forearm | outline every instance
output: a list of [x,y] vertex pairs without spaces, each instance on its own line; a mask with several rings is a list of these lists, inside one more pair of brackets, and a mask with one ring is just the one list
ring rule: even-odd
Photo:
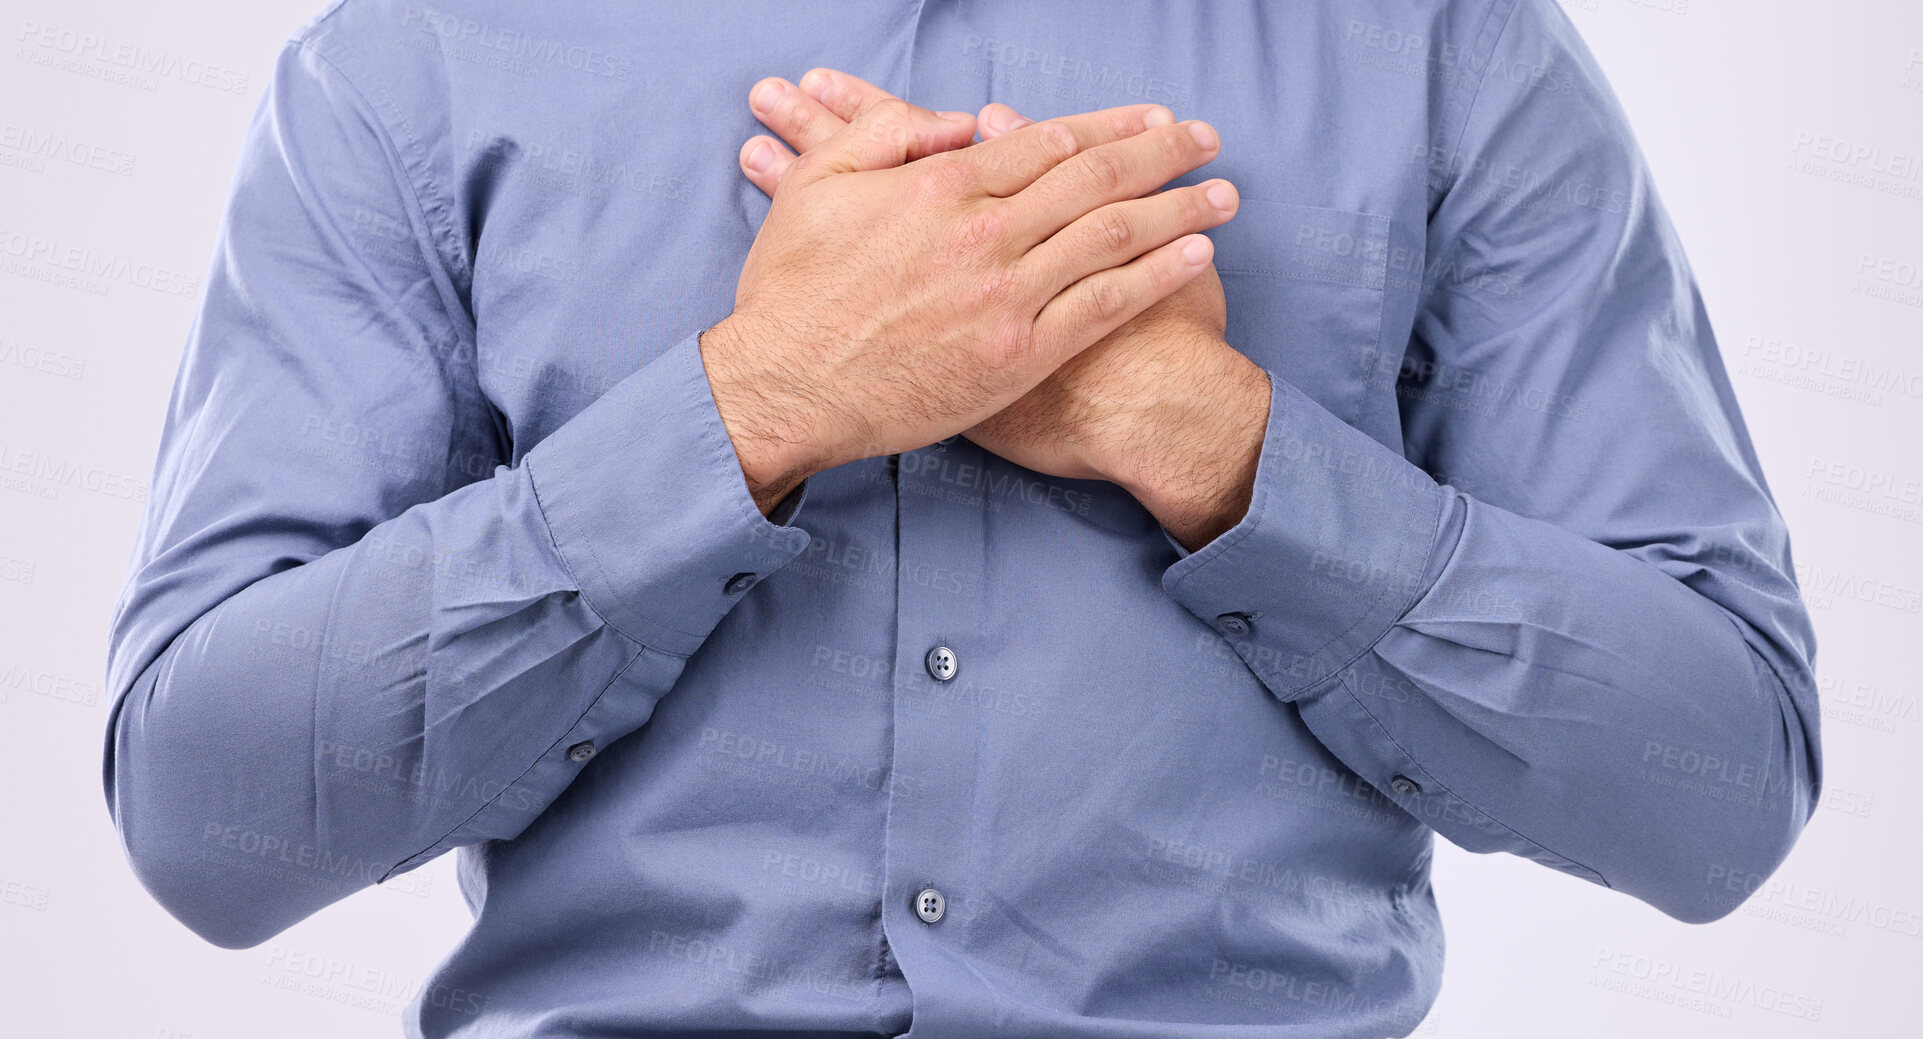
[[[644,723],[692,653],[752,584],[806,548],[806,532],[772,523],[753,508],[705,386],[692,336],[616,386],[531,449],[522,463],[376,524],[357,540],[301,564],[250,579],[242,571],[261,555],[293,556],[294,520],[252,498],[255,475],[214,465],[173,494],[180,515],[259,513],[237,533],[210,526],[186,548],[175,541],[137,573],[109,645],[117,697],[108,746],[107,797],[137,871],[167,908],[218,945],[254,945],[331,901],[456,846],[517,835],[569,783],[594,753]],[[202,611],[189,592],[238,583],[244,587]],[[775,514],[790,517],[803,505],[804,487]],[[243,534],[263,542],[247,552],[232,543]],[[169,440],[162,458],[185,448]]]
[[[588,710],[617,673],[645,688],[671,679],[672,658],[651,656],[601,622],[532,533],[544,539],[522,471],[475,485],[377,526],[358,543],[256,582],[225,600],[177,636],[120,701],[110,732],[109,800],[135,870],[164,907],[208,940],[230,949],[255,945],[335,900],[378,881],[430,848],[517,833],[543,808],[570,766],[560,741],[584,727],[606,734],[640,724],[649,705],[627,691],[625,708]],[[494,522],[473,522],[501,497],[514,499]]]
[[1479,850],[1508,850],[1622,889],[1683,919],[1710,919],[1733,908],[1716,881],[1773,871],[1808,817],[1820,779],[1808,661],[1776,634],[1793,629],[1802,608],[1786,575],[1759,556],[1748,564],[1743,611],[1729,609],[1698,591],[1732,579],[1719,573],[1688,585],[1644,561],[1556,525],[1478,502],[1442,485],[1278,379],[1249,510],[1234,526],[1170,566],[1164,588],[1225,638],[1279,698],[1295,703],[1312,731],[1357,773],[1459,844]]
[[[1789,689],[1811,690],[1805,665],[1758,636],[1748,623],[1646,563],[1553,526],[1460,496],[1451,496],[1462,530],[1435,583],[1356,663],[1294,699],[1304,721],[1338,756],[1416,816],[1470,850],[1511,852],[1619,889],[1683,920],[1700,923],[1729,913],[1748,886],[1776,869],[1809,817],[1819,786],[1813,703],[1799,703]],[[1324,595],[1339,566],[1300,592]]]

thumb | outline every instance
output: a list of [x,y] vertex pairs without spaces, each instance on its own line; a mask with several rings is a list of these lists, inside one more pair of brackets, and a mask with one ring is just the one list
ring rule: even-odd
[[1001,135],[1030,124],[1032,120],[1028,119],[1006,104],[995,102],[984,107],[978,118],[981,139],[985,142]]

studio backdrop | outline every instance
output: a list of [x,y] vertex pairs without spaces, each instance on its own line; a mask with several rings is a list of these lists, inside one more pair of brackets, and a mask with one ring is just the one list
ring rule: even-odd
[[[1923,958],[1923,783],[1923,697],[1915,655],[1923,646],[1923,86],[1923,6],[1901,0],[1563,0],[1619,96],[1690,260],[1770,488],[1791,530],[1796,577],[1815,624],[1825,775],[1819,806],[1789,860],[1769,879],[1727,878],[1742,908],[1711,925],[1682,924],[1647,905],[1508,855],[1473,855],[1438,839],[1433,878],[1449,937],[1442,997],[1414,1035],[1452,1039],[1655,1036],[1773,1039],[1917,1035]],[[284,40],[319,11],[320,1],[7,0],[0,18],[0,1035],[132,1039],[318,1039],[400,1035],[400,1016],[470,922],[450,855],[357,894],[250,950],[217,949],[169,917],[130,871],[102,796],[108,622],[150,488],[163,415],[206,277],[241,142]],[[1422,77],[1449,60],[1420,39],[1361,22],[1329,42],[1329,58]],[[1657,745],[1646,768],[1678,798],[1751,796],[1753,779]],[[646,49],[613,57],[645,70]],[[421,48],[453,45],[420,31]]]

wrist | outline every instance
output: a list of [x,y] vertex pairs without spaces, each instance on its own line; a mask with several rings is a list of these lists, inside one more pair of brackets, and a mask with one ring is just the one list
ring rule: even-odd
[[753,356],[751,344],[768,340],[768,334],[751,318],[738,313],[729,316],[699,335],[698,344],[714,402],[750,493],[764,517],[772,512],[801,482],[822,469],[819,439],[805,419],[805,413],[775,392],[781,380],[759,376],[745,361]]
[[1214,359],[1198,366],[1198,378],[1169,381],[1126,440],[1131,449],[1118,477],[1109,477],[1134,496],[1183,547],[1193,552],[1239,523],[1247,514],[1269,421],[1272,384],[1266,371],[1224,342],[1216,341],[1206,355]]

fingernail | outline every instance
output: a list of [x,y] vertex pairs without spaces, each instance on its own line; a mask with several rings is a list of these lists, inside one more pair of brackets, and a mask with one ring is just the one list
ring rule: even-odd
[[1227,182],[1217,181],[1209,186],[1204,194],[1212,206],[1219,210],[1227,211],[1233,208],[1236,202],[1236,192]]
[[1029,124],[1032,121],[1021,116],[1011,108],[1004,105],[991,110],[988,120],[992,129],[999,133],[1006,133]]
[[1218,145],[1219,140],[1214,130],[1204,122],[1197,121],[1190,124],[1190,131],[1198,145],[1205,150],[1212,150]]
[[779,98],[788,88],[787,82],[780,79],[765,79],[754,88],[754,94],[748,95],[748,103],[764,112],[770,108],[775,108],[775,98]]
[[1146,126],[1150,128],[1174,124],[1175,120],[1173,113],[1167,107],[1157,106],[1145,113],[1144,120]]
[[957,111],[938,111],[936,114],[941,118],[950,122],[961,123],[970,121],[974,118],[971,114]]
[[1181,252],[1183,257],[1190,265],[1199,266],[1208,261],[1212,254],[1212,241],[1204,235],[1194,235],[1182,247]]
[[817,68],[811,70],[802,77],[800,84],[803,89],[811,91],[826,85],[829,75],[825,70]]
[[773,156],[773,150],[767,141],[763,140],[758,142],[750,152],[746,160],[747,167],[756,172],[764,172],[771,163]]

